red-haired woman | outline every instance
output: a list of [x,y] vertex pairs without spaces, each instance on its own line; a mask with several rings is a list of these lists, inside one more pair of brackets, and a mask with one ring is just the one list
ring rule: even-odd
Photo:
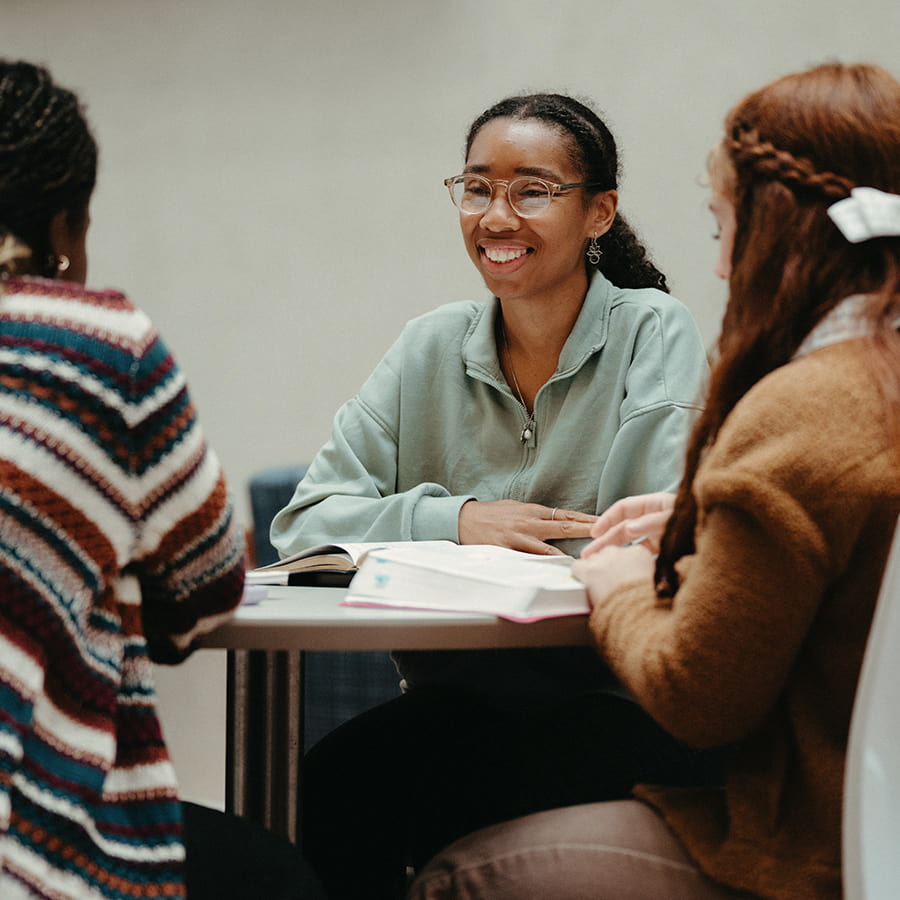
[[[576,571],[588,586],[593,605],[591,624],[598,649],[633,696],[666,730],[698,748],[730,743],[735,747],[724,788],[637,788],[637,799],[572,807],[526,817],[468,836],[432,860],[412,891],[413,898],[632,897],[730,898],[747,897],[819,900],[841,897],[840,832],[844,761],[857,680],[900,499],[900,83],[878,66],[830,64],[779,79],[744,98],[727,117],[725,137],[711,155],[712,207],[721,229],[722,254],[716,271],[729,280],[730,294],[706,406],[689,445],[685,477],[676,498],[655,495],[622,501],[600,518]],[[628,549],[612,546],[641,532],[652,538]]]

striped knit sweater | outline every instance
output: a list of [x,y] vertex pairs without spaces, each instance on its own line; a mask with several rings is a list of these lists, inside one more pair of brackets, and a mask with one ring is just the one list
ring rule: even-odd
[[0,895],[2,899],[184,897],[184,849],[175,775],[164,744],[155,706],[151,661],[177,662],[188,654],[196,637],[222,621],[239,601],[243,575],[242,545],[218,462],[206,446],[181,374],[147,318],[118,292],[91,292],[70,283],[24,278],[0,283]]

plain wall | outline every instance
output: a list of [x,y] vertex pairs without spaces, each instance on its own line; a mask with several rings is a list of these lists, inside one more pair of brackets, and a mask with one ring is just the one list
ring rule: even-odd
[[[465,253],[442,178],[461,171],[463,133],[476,114],[508,93],[550,89],[592,99],[618,138],[623,165],[619,207],[641,235],[711,346],[720,320],[725,289],[711,274],[715,255],[703,163],[731,103],[775,76],[827,60],[871,61],[895,68],[900,5],[890,0],[757,1],[751,4],[622,0],[442,0],[292,2],[284,0],[0,0],[0,55],[43,63],[83,99],[102,150],[89,239],[90,285],[121,287],[151,315],[185,370],[207,434],[225,466],[243,518],[248,515],[245,482],[261,466],[309,460],[328,435],[333,413],[356,389],[409,318],[440,303],[487,296]],[[221,804],[224,655],[205,651],[185,669],[160,673],[163,719],[186,797]]]

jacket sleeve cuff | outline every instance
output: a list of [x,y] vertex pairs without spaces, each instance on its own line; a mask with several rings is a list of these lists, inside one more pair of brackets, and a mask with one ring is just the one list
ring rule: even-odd
[[414,509],[411,532],[413,540],[450,540],[458,543],[458,530],[459,512],[464,503],[478,498],[468,495],[461,496],[446,496],[442,497],[426,496],[419,499]]

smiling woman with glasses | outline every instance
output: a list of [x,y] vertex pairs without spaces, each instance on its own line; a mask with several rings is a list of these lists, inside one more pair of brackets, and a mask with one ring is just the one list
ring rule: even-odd
[[[332,438],[316,457],[290,503],[273,521],[273,542],[283,554],[333,541],[449,539],[463,544],[495,544],[537,554],[578,554],[596,517],[619,497],[676,486],[686,437],[706,370],[704,348],[686,307],[668,295],[666,282],[618,211],[618,158],[612,134],[588,106],[564,95],[543,94],[508,98],[483,112],[469,129],[462,173],[445,181],[458,215],[464,246],[491,294],[486,301],[449,303],[411,322],[356,396],[336,413]],[[395,653],[405,693],[339,728],[312,749],[304,762],[303,845],[333,898],[402,897],[407,865],[419,866],[454,837],[522,812],[625,795],[638,778],[686,784],[709,778],[708,756],[689,751],[660,730],[618,687],[608,670],[588,647],[533,650]]]

